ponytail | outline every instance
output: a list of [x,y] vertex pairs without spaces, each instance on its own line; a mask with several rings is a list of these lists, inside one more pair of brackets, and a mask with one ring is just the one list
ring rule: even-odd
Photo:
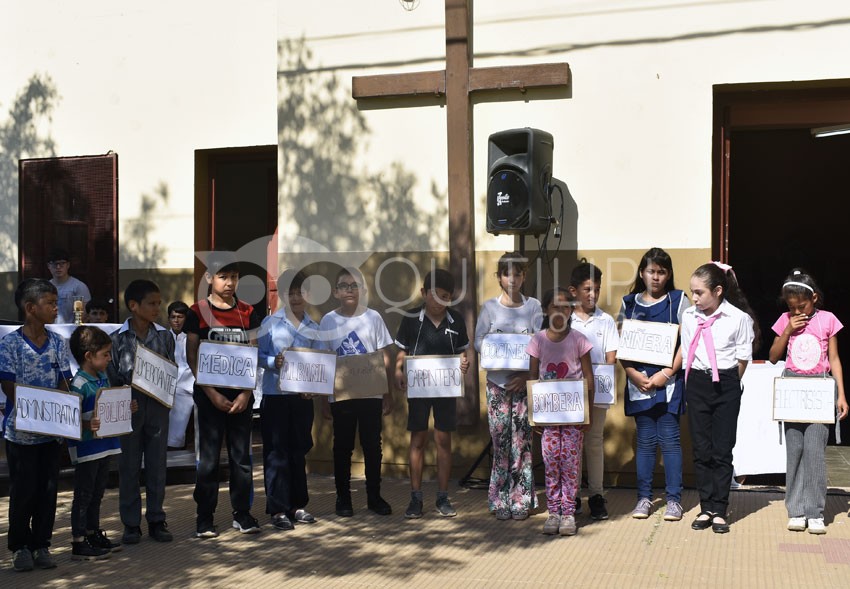
[[754,332],[753,349],[754,353],[761,345],[761,334],[758,320],[745,295],[738,284],[737,278],[731,266],[717,262],[712,262],[698,267],[692,274],[704,281],[712,292],[718,285],[722,288],[721,299],[728,300],[731,304],[745,312],[752,318]]

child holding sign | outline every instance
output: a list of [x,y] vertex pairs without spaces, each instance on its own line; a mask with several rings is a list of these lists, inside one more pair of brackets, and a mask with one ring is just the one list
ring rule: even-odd
[[699,266],[691,276],[690,285],[694,306],[686,310],[682,318],[681,337],[682,345],[677,354],[677,363],[684,357],[685,378],[690,430],[693,444],[694,466],[700,500],[701,511],[690,526],[697,531],[711,527],[714,533],[726,533],[730,531],[726,519],[730,486],[733,468],[732,463],[742,391],[741,379],[758,340],[758,332],[747,301],[730,266],[715,262]]
[[[571,272],[569,292],[576,304],[570,317],[570,326],[588,338],[592,345],[591,356],[591,364],[615,364],[619,341],[619,337],[614,319],[597,306],[601,287],[602,271],[593,264],[584,262],[576,266]],[[591,518],[595,520],[607,520],[608,515],[603,494],[604,455],[603,435],[608,406],[593,404],[591,427],[586,431],[583,442],[587,467],[589,504]]]
[[49,551],[55,518],[60,445],[57,438],[18,431],[16,427],[15,385],[19,384],[67,391],[71,374],[64,340],[61,336],[46,329],[45,324],[54,322],[57,316],[57,290],[49,281],[41,279],[27,279],[18,285],[14,296],[16,305],[24,315],[24,325],[0,339],[0,382],[7,399],[5,414],[6,455],[9,469],[9,511],[8,548],[13,554],[13,566],[16,571],[28,571],[36,567],[44,569],[53,568],[57,565]]
[[[680,417],[685,411],[683,379],[679,373],[681,361],[678,355],[673,361],[672,367],[641,362],[621,360],[627,379],[624,399],[625,415],[635,417],[637,438],[636,467],[638,501],[631,515],[636,519],[647,519],[652,509],[652,483],[657,451],[660,446],[664,464],[666,499],[667,503],[664,515],[665,521],[680,521],[683,515],[681,503],[682,483],[682,452],[680,440]],[[675,288],[672,261],[668,253],[660,248],[651,248],[642,256],[631,292],[624,297],[618,321],[634,320],[672,324],[680,324],[682,315],[689,303],[683,292]],[[624,346],[621,339],[621,353]]]
[[88,560],[108,558],[111,552],[120,550],[122,545],[111,542],[100,527],[100,508],[109,473],[110,456],[121,453],[119,437],[95,438],[92,432],[98,432],[101,420],[93,415],[99,389],[109,387],[109,382],[105,371],[112,357],[112,342],[109,336],[99,328],[88,326],[79,326],[72,333],[69,342],[70,349],[80,368],[71,383],[71,390],[82,396],[82,441],[68,440],[71,463],[75,466],[74,479],[74,493],[71,511],[72,545],[72,560]]
[[333,436],[334,473],[336,490],[336,514],[341,517],[352,517],[353,511],[350,488],[351,460],[357,429],[364,458],[368,509],[379,515],[390,515],[393,508],[381,497],[382,415],[388,415],[392,408],[392,399],[389,387],[392,379],[391,361],[388,348],[392,343],[392,338],[380,314],[360,303],[361,289],[365,292],[365,283],[361,273],[355,268],[343,268],[337,273],[334,284],[333,295],[339,302],[339,307],[325,315],[320,322],[320,335],[326,347],[341,357],[381,352],[386,373],[387,392],[382,395],[334,401],[328,409],[329,398],[323,399],[325,415],[333,418]]
[[[230,475],[229,487],[232,511],[232,527],[245,535],[260,532],[259,522],[250,514],[253,498],[251,440],[253,389],[242,389],[206,386],[195,383],[194,398],[197,409],[199,444],[199,458],[194,496],[197,505],[196,538],[216,538],[218,534],[214,521],[214,513],[217,506],[219,487],[219,468],[222,443],[226,437]],[[212,252],[207,262],[206,280],[209,286],[208,297],[192,305],[183,328],[187,334],[187,359],[197,379],[199,349],[201,340],[247,344],[253,342],[255,330],[260,326],[260,318],[253,306],[239,300],[236,295],[240,274],[240,266],[235,256],[229,252]]]
[[[812,277],[798,268],[787,277],[782,287],[781,295],[789,310],[781,315],[772,328],[777,335],[770,349],[769,360],[774,363],[786,356],[785,377],[824,377],[831,374],[834,380],[837,397],[836,407],[839,419],[844,419],[849,411],[843,384],[843,371],[837,347],[837,334],[844,325],[830,312],[823,310],[823,295]],[[812,534],[826,534],[823,514],[826,500],[827,486],[825,452],[830,426],[822,423],[793,423],[786,421],[784,425],[786,444],[786,497],[785,502],[789,517],[787,528],[792,531],[807,531]]]
[[[465,353],[469,343],[466,328],[461,315],[448,307],[454,293],[455,283],[454,277],[445,269],[437,269],[426,274],[421,292],[424,301],[421,306],[407,311],[401,322],[395,342],[399,349],[396,364],[396,384],[401,391],[407,388],[405,373],[405,358],[409,355],[461,355],[460,372],[466,374],[469,363]],[[408,398],[408,429],[410,433],[410,455],[411,501],[405,513],[405,518],[414,519],[422,516],[423,500],[421,485],[424,462],[424,450],[427,443],[428,421],[433,407],[435,433],[434,437],[437,448],[437,464],[438,486],[436,509],[441,516],[452,517],[457,514],[448,497],[448,486],[451,469],[451,432],[456,429],[456,398]]]
[[[493,463],[488,495],[489,508],[498,520],[527,519],[529,510],[537,506],[532,471],[532,433],[528,418],[528,405],[526,387],[529,372],[525,370],[488,370],[486,383],[489,427],[493,446]],[[480,354],[487,334],[525,334],[529,336],[539,329],[543,315],[539,300],[522,295],[522,286],[525,280],[527,259],[520,252],[511,252],[500,256],[496,275],[501,291],[500,295],[487,301],[482,305],[475,331],[475,348]]]
[[[146,517],[150,536],[157,542],[170,542],[173,537],[167,526],[164,504],[167,463],[167,448],[169,408],[134,386],[131,397],[137,404],[138,409],[132,416],[132,433],[121,437],[121,452],[119,456],[119,509],[124,529],[122,544],[138,544],[141,539],[142,502],[139,482],[143,456],[145,461]],[[159,287],[151,280],[139,279],[128,284],[124,294],[124,301],[131,315],[112,336],[112,360],[106,369],[112,386],[132,385],[137,345],[141,345],[173,362],[175,346],[174,340],[165,328],[156,323],[159,316],[162,300]]]
[[261,420],[263,451],[264,480],[266,492],[266,511],[271,517],[271,523],[278,530],[292,530],[295,523],[313,523],[317,520],[305,508],[309,500],[306,471],[306,455],[314,445],[311,434],[314,417],[314,405],[310,396],[279,390],[280,370],[284,364],[284,354],[288,348],[322,349],[318,338],[318,325],[306,312],[306,273],[287,269],[277,279],[279,307],[275,313],[263,319],[260,327],[259,346],[259,358],[264,370],[262,383]]
[[[544,293],[541,304],[545,314],[541,330],[535,334],[528,346],[528,353],[530,357],[530,374],[544,380],[584,378],[588,385],[588,398],[592,400],[594,393],[594,381],[590,356],[592,345],[585,336],[570,327],[570,317],[572,313],[572,298],[566,289],[557,287]],[[545,468],[547,507],[549,515],[543,527],[543,534],[569,536],[577,534],[575,518],[576,498],[580,481],[580,468],[583,436],[585,427],[580,425],[555,425],[544,427],[541,444]]]

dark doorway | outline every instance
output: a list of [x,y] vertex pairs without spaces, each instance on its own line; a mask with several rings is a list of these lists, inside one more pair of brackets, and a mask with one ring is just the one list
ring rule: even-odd
[[112,319],[117,318],[118,232],[117,226],[118,204],[118,155],[111,152],[104,155],[31,159],[24,159],[19,161],[19,280],[31,278],[50,278],[47,262],[50,251],[55,248],[65,249],[70,255],[70,274],[86,284],[93,298],[107,302]]
[[[803,89],[747,92],[717,95],[715,154],[722,153],[720,166],[715,159],[715,257],[731,263],[759,319],[763,342],[755,359],[766,359],[774,336],[771,327],[780,314],[788,310],[779,297],[782,283],[791,269],[800,266],[813,275],[826,295],[824,308],[834,313],[846,326],[837,336],[843,366],[850,364],[850,251],[846,246],[846,221],[850,216],[850,135],[814,138],[812,128],[850,122],[850,94],[843,88],[807,90]],[[850,438],[850,421],[842,422],[842,439]],[[845,373],[845,391],[850,382]]]
[[[226,250],[237,252],[243,250],[240,267],[241,276],[238,297],[251,304],[265,317],[272,304],[272,291],[277,269],[277,146],[257,146],[253,147],[197,150],[195,156],[196,194],[195,251]],[[196,259],[195,284],[201,284],[204,268],[202,263]],[[250,246],[250,252],[244,251],[245,246]]]

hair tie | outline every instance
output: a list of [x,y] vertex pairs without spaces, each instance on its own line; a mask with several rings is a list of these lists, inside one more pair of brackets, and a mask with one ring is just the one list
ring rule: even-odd
[[814,289],[809,285],[801,282],[795,281],[788,281],[783,284],[783,288],[790,286],[795,286],[804,288],[808,290],[814,294]]

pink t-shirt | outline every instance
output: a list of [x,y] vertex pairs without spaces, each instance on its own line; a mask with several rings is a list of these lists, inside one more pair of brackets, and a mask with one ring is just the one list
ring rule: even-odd
[[530,356],[540,359],[539,380],[545,380],[571,378],[582,378],[583,376],[580,358],[591,350],[592,346],[587,337],[572,328],[561,342],[552,342],[546,335],[546,330],[541,330],[534,335],[527,347],[527,352]]
[[[791,334],[787,348],[786,367],[794,372],[802,374],[821,374],[830,371],[828,356],[828,340],[842,329],[843,325],[832,313],[822,310],[817,310],[804,328]],[[781,335],[790,321],[790,315],[787,311],[781,315],[772,328],[777,335]]]

